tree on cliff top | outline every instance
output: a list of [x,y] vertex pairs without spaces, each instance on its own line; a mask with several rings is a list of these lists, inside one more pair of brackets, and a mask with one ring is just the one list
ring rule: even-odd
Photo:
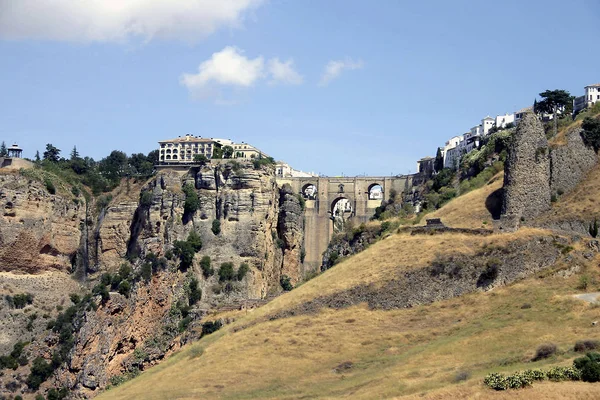
[[554,122],[554,134],[557,135],[557,111],[560,109],[565,111],[572,102],[572,98],[569,92],[564,90],[560,90],[547,90],[539,94],[543,99],[534,105],[534,112],[539,113],[552,113]]
[[46,150],[43,154],[43,159],[55,163],[59,161],[59,157],[60,153],[61,150],[55,147],[51,144],[46,144]]
[[7,151],[7,147],[4,141],[2,141],[2,143],[0,145],[0,157],[4,157],[7,156],[8,152]]
[[434,164],[434,169],[436,172],[440,172],[443,168],[443,157],[441,152],[441,148],[438,147]]

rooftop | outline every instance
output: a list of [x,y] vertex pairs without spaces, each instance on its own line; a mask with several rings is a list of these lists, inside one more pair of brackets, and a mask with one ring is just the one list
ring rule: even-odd
[[596,83],[598,84],[594,84],[585,86],[585,88],[592,87],[600,87],[600,83]]
[[160,143],[173,142],[204,142],[202,143],[208,142],[212,142],[213,140],[214,139],[204,138],[197,136],[189,135],[189,134],[182,137],[174,138],[175,139],[162,140],[158,142]]

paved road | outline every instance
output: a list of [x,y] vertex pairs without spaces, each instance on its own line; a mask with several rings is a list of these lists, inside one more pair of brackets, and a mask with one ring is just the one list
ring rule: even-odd
[[581,300],[592,303],[596,303],[600,302],[599,295],[600,297],[600,292],[594,292],[590,293],[587,293],[575,295],[572,296],[574,297]]

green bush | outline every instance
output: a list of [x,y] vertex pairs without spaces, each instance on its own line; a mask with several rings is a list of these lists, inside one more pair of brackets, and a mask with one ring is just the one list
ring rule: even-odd
[[552,381],[557,382],[569,380],[579,380],[581,375],[579,371],[575,368],[569,367],[564,367],[558,366],[556,367],[551,367],[546,373],[548,379]]
[[185,194],[184,210],[184,214],[191,215],[195,213],[199,209],[200,203],[198,196],[194,188],[191,184],[185,184],[182,189]]
[[508,383],[507,379],[503,374],[495,373],[491,373],[486,376],[483,381],[485,385],[495,390],[504,390],[508,389]]
[[194,246],[190,242],[186,241],[175,241],[173,251],[174,254],[179,257],[180,261],[179,269],[183,270],[187,270],[192,264],[194,256],[196,252]]
[[152,263],[148,262],[146,262],[142,264],[140,274],[141,277],[144,281],[149,282],[152,276],[152,272],[153,268],[152,267]]
[[56,193],[56,189],[52,181],[48,178],[46,178],[44,182],[45,185],[47,190],[50,194],[54,194]]
[[580,372],[581,376],[581,380],[588,382],[600,382],[600,353],[595,352],[591,352],[586,354],[586,356],[578,358],[574,360],[574,368]]
[[239,281],[243,280],[249,270],[249,265],[246,263],[242,263],[238,269],[237,274],[237,280]]
[[200,266],[203,272],[203,275],[206,279],[214,274],[214,270],[211,266],[211,258],[208,256],[203,256],[201,260],[200,261]]
[[150,190],[145,190],[140,193],[140,198],[139,203],[141,207],[148,208],[152,205],[153,201],[153,194]]
[[53,372],[53,368],[47,361],[40,357],[37,357],[33,362],[31,367],[30,374],[27,379],[26,382],[29,388],[33,390],[38,390],[41,384],[48,379]]
[[235,276],[234,271],[234,266],[232,262],[226,262],[221,264],[219,271],[219,279],[221,282],[233,280]]
[[95,285],[92,291],[93,295],[100,295],[102,304],[105,304],[110,298],[108,287],[103,283],[102,283]]
[[211,229],[214,235],[219,235],[221,231],[221,221],[217,219],[216,219],[212,221],[212,225]]
[[282,275],[280,279],[280,284],[283,290],[286,291],[290,291],[293,289],[293,285],[291,283],[291,278],[286,275]]
[[200,288],[199,289],[199,284],[198,280],[194,277],[191,278],[189,285],[189,292],[188,297],[189,303],[190,305],[194,305],[196,303],[200,300],[201,300],[202,292]]
[[200,237],[196,231],[192,230],[189,234],[187,240],[187,242],[191,245],[195,252],[201,251],[202,247],[202,241]]
[[222,327],[222,323],[219,321],[209,321],[207,322],[202,324],[202,332],[201,336],[204,336],[212,333],[218,330]]
[[119,285],[118,290],[119,293],[124,296],[128,298],[129,298],[131,290],[131,284],[126,280],[122,280]]
[[33,295],[29,293],[25,293],[21,294],[18,294],[14,295],[11,299],[11,297],[7,295],[6,299],[9,304],[9,306],[19,309],[23,308],[27,305],[31,305],[33,302]]
[[586,117],[582,123],[583,132],[582,133],[582,137],[585,144],[593,148],[597,153],[600,148],[600,120],[594,118]]

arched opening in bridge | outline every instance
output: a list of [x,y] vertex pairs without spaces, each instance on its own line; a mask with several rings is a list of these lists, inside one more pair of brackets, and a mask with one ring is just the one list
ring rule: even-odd
[[304,185],[302,189],[302,195],[304,199],[311,200],[315,200],[317,196],[317,187],[313,184],[308,184]]
[[383,191],[383,187],[379,184],[375,183],[371,185],[370,184],[368,191],[368,199],[371,200],[383,200],[384,195]]
[[353,211],[352,204],[350,200],[344,197],[339,197],[332,203],[331,212],[331,218],[333,222],[333,229],[335,233],[343,231],[348,219],[352,216]]

